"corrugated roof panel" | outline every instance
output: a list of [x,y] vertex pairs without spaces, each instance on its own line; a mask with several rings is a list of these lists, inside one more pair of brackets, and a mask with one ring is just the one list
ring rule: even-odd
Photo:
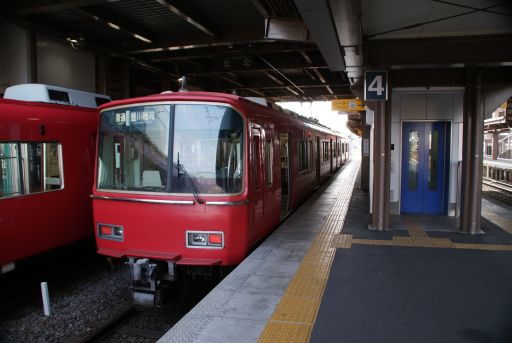
[[190,24],[180,17],[153,0],[149,1],[145,0],[125,0],[123,1],[102,4],[103,5],[136,25],[147,29],[157,34],[163,34],[173,32],[189,31],[192,29]]

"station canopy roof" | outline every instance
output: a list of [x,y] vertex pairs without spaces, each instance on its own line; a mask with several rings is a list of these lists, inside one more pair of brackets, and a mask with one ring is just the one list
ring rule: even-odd
[[382,68],[392,70],[394,86],[422,86],[463,85],[465,66],[495,67],[512,66],[512,6],[506,1],[482,0],[222,0],[18,0],[0,3],[0,20],[8,21],[63,40],[74,41],[79,49],[90,48],[129,63],[131,79],[137,84],[136,95],[161,91],[162,80],[167,80],[168,88],[175,91],[179,87],[177,79],[186,75],[189,84],[204,90],[234,93],[244,96],[260,96],[275,101],[307,101],[362,97],[362,76],[365,69]]

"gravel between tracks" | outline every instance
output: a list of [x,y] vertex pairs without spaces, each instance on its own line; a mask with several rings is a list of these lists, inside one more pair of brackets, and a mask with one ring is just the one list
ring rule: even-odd
[[496,200],[508,206],[512,206],[512,200],[511,196],[499,191],[492,187],[486,186],[487,185],[482,185],[482,196],[489,199]]
[[113,269],[107,267],[83,279],[80,283],[76,283],[57,293],[52,293],[52,284],[49,285],[52,308],[52,314],[49,318],[44,315],[41,303],[18,308],[8,319],[4,318],[0,324],[0,342],[60,342],[65,336],[84,335],[91,329],[87,326],[90,322],[107,320],[113,313],[118,303],[130,301],[130,294],[128,289],[129,277],[127,266],[120,265]]

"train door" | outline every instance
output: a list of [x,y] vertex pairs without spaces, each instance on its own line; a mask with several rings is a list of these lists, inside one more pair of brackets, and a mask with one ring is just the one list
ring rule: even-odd
[[449,146],[449,132],[450,124],[446,122],[412,122],[403,124],[402,153],[401,209],[401,213],[415,213],[444,214],[447,210],[447,205]]
[[290,179],[290,172],[289,163],[290,159],[289,150],[289,133],[279,133],[280,146],[281,184],[281,218],[285,217],[289,210],[290,192],[291,188]]
[[259,236],[260,228],[258,227],[263,221],[264,212],[262,170],[262,164],[263,160],[261,156],[262,151],[261,146],[262,130],[260,126],[253,124],[252,127],[251,157],[252,185],[254,190],[252,200],[252,211],[253,209],[252,217],[253,221],[252,226],[254,230],[249,233],[251,242],[260,237]]
[[330,139],[329,148],[330,167],[330,172],[332,175],[334,170],[333,167],[333,144],[332,139]]
[[316,170],[316,185],[319,186],[320,184],[320,157],[321,159],[320,152],[321,154],[320,147],[320,137],[317,136],[316,139],[316,158],[315,162]]
[[334,153],[335,169],[337,170],[339,166],[339,143],[338,138],[335,139],[334,148]]

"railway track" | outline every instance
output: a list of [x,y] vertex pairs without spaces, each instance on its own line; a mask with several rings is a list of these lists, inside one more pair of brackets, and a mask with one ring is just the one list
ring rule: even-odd
[[[119,304],[116,309],[113,316],[109,320],[101,322],[93,322],[88,324],[93,330],[88,334],[81,337],[76,337],[72,336],[61,340],[66,343],[88,343],[103,342],[118,341],[120,342],[125,341],[130,337],[134,340],[140,342],[148,341],[153,342],[157,340],[165,334],[166,330],[160,330],[145,328],[140,328],[131,324],[137,321],[140,316],[148,315],[148,312],[155,312],[156,309],[147,309],[139,308],[131,304]],[[155,313],[149,313],[150,315]]]
[[[77,343],[78,342],[137,343],[154,343],[162,336],[192,308],[218,283],[219,279],[187,278],[182,287],[170,288],[166,293],[167,301],[162,307],[152,308],[132,306],[128,286],[128,271],[126,265],[119,263],[112,267],[96,255],[86,254],[75,246],[71,254],[63,253],[38,262],[2,276],[0,284],[1,295],[0,300],[0,343],[34,341]],[[48,281],[52,303],[52,313],[49,317],[43,316],[40,296],[40,280]],[[75,256],[83,256],[83,261]]]
[[508,183],[491,179],[489,178],[484,177],[482,181],[483,185],[487,186],[493,189],[503,192],[504,194],[512,197],[512,185]]
[[512,185],[508,183],[503,182],[487,178],[484,177],[482,181],[482,188],[483,196],[502,202],[508,205],[512,205]]
[[157,341],[161,337],[209,292],[220,280],[188,280],[186,287],[168,290],[166,293],[167,300],[162,307],[147,307],[134,305],[132,302],[125,302],[115,306],[108,319],[86,323],[87,333],[78,336],[71,335],[59,340],[65,343],[93,343],[97,342],[120,343],[128,342],[147,343],[152,343]]

